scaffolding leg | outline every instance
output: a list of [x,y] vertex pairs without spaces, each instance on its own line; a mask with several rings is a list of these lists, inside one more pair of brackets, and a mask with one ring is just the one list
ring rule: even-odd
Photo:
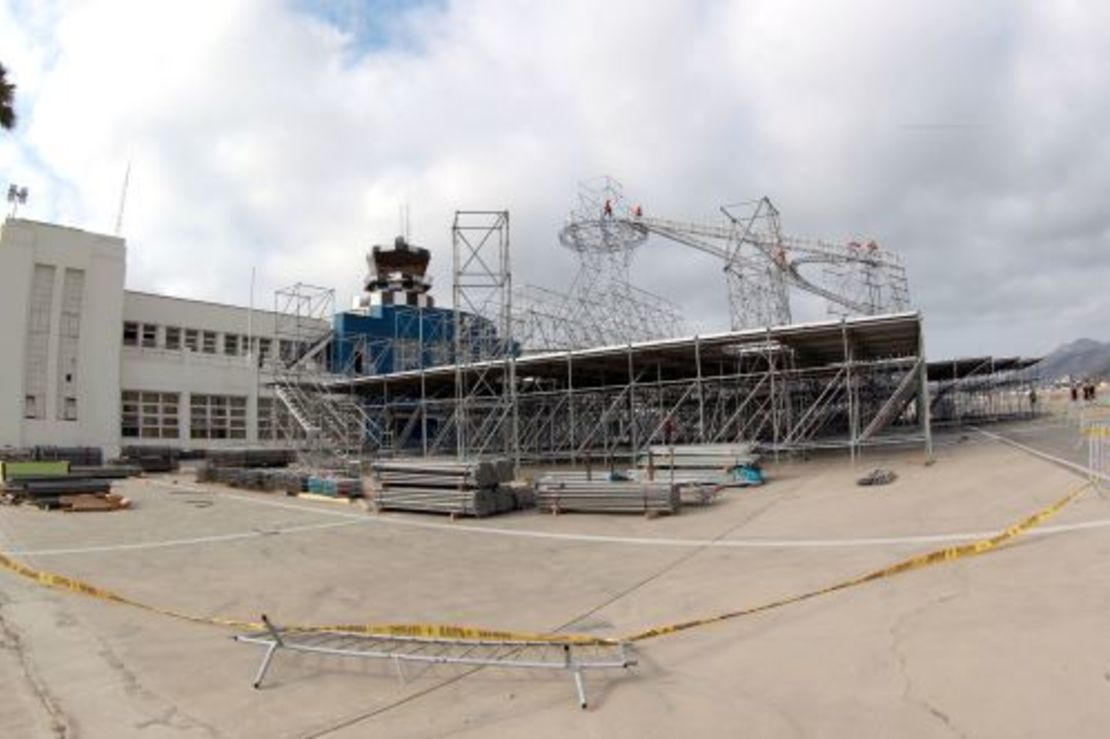
[[580,707],[585,710],[588,706],[584,682],[581,669],[574,661],[572,657],[570,645],[563,645],[565,668],[571,672],[574,679]]
[[268,648],[265,654],[253,684],[253,688],[259,689],[269,667],[274,654],[281,644],[274,642]]
[[279,647],[284,646],[280,633],[274,626],[265,614],[262,614],[260,618],[274,640],[267,650],[264,656],[253,684],[254,689],[259,689],[271,663],[274,654]]
[[577,691],[580,708],[586,710],[588,706],[584,683],[582,672],[579,668],[575,667],[572,669]]

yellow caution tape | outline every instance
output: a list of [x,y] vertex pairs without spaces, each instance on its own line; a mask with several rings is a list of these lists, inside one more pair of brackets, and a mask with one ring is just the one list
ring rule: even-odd
[[983,554],[1028,531],[1054,515],[1076,498],[1091,483],[1085,483],[1054,503],[992,537],[967,544],[949,547],[913,557],[876,571],[826,587],[752,607],[704,618],[652,628],[627,637],[623,641],[637,642],[694,628],[767,611],[910,571],[941,563],[954,561],[966,557]]
[[[988,539],[942,549],[913,557],[876,571],[826,587],[752,607],[698,619],[655,627],[621,638],[607,638],[577,634],[537,634],[446,624],[363,624],[286,626],[287,631],[321,631],[385,637],[400,637],[470,641],[533,642],[586,645],[608,645],[641,641],[771,610],[931,565],[985,553],[1030,530],[1057,513],[1076,498],[1091,483],[1086,483],[1054,503]],[[36,569],[0,553],[0,567],[48,587],[131,606],[150,612],[197,623],[240,629],[262,629],[265,625],[259,622],[200,615],[153,606],[67,576]]]

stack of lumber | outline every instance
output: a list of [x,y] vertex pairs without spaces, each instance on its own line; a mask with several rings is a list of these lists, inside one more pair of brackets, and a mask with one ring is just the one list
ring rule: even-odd
[[526,503],[528,496],[510,484],[514,476],[512,461],[499,459],[465,462],[443,461],[384,461],[373,464],[375,483],[374,504],[380,510],[395,510],[442,513],[457,516],[483,517],[514,510]]
[[625,479],[613,479],[609,476],[570,472],[544,475],[537,480],[535,492],[536,507],[541,511],[568,512],[671,514],[679,512],[681,505],[679,486],[665,481],[633,481]]

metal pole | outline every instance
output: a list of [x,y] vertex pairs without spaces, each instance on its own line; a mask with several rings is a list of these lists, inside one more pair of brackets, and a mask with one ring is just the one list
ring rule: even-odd
[[419,327],[420,365],[420,395],[421,421],[422,455],[427,458],[428,452],[428,429],[426,383],[426,369],[427,363],[424,344],[424,310],[422,306],[418,310]]
[[695,353],[696,375],[698,394],[699,422],[698,433],[699,443],[705,444],[705,418],[704,395],[700,345],[700,337],[695,335]]
[[637,429],[635,419],[635,381],[633,363],[632,346],[628,343],[627,350],[629,391],[628,392],[629,421],[631,452],[631,456],[634,458],[638,451],[639,446]]
[[570,460],[572,465],[576,464],[575,414],[574,405],[573,379],[572,358],[572,351],[567,350],[567,397],[569,425],[568,434],[569,432]]
[[855,466],[857,455],[856,416],[858,409],[854,401],[852,369],[852,354],[849,346],[845,319],[841,317],[841,330],[844,360],[846,369],[845,380],[848,399],[848,412],[849,434],[850,457],[852,465]]
[[922,321],[919,316],[918,329],[919,327],[919,335],[918,351],[919,355],[919,391],[918,395],[921,411],[920,420],[924,434],[925,441],[926,463],[930,464],[935,461],[932,442],[929,389],[928,385],[927,364],[925,352],[924,333]]

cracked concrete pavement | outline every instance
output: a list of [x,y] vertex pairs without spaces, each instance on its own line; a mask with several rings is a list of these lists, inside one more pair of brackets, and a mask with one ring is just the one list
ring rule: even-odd
[[[38,587],[9,573],[0,573],[0,735],[18,737],[250,737],[615,736],[926,737],[1103,736],[1110,719],[1110,525],[1025,538],[989,555],[933,567],[772,611],[645,643],[637,649],[640,664],[630,672],[590,675],[591,710],[577,710],[567,675],[437,667],[413,671],[402,684],[387,665],[330,657],[278,654],[264,690],[249,688],[261,653],[230,640],[228,631]],[[215,489],[210,507],[189,506],[192,497],[136,480],[125,485],[137,508],[114,514],[48,514],[26,509],[0,509],[0,545],[38,567],[70,574],[150,603],[199,613],[252,619],[264,611],[286,622],[438,621],[542,631],[573,622],[575,629],[614,634],[751,605],[833,583],[937,546],[912,541],[834,546],[704,547],[530,537],[527,532],[713,541],[896,537],[999,529],[1061,496],[1076,483],[1075,475],[1019,451],[978,437],[942,436],[936,465],[924,466],[919,449],[868,454],[856,469],[835,455],[771,469],[772,481],[762,489],[730,492],[712,506],[669,518],[516,515],[417,529],[402,522],[445,519],[365,514],[356,508]],[[1110,501],[1089,494],[1063,511],[1054,525],[1110,520]],[[855,476],[880,463],[900,473],[894,485],[871,489],[854,486]],[[467,530],[491,525],[522,535],[498,536]]]

